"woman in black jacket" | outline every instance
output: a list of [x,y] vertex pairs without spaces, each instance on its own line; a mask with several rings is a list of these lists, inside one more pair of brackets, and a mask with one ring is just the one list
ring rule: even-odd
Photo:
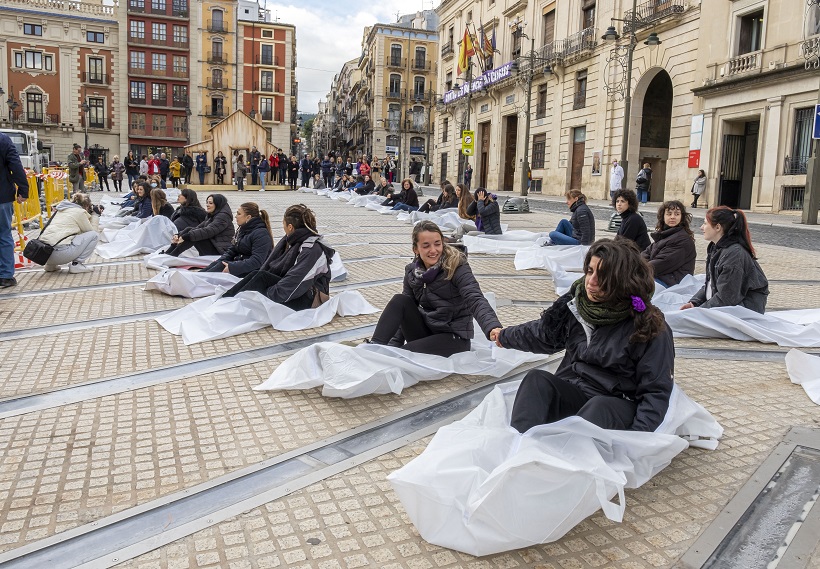
[[152,190],[151,195],[151,200],[153,215],[157,216],[161,215],[171,219],[175,210],[172,205],[168,203],[166,194],[162,189],[157,188]]
[[452,185],[447,182],[444,182],[441,187],[442,191],[436,200],[431,199],[424,203],[419,209],[420,212],[425,213],[438,211],[446,209],[457,208],[459,204],[459,200],[456,194],[456,190]]
[[315,215],[307,206],[300,204],[291,206],[284,212],[283,225],[285,234],[259,269],[251,272],[222,296],[231,297],[243,291],[255,291],[266,295],[270,300],[297,311],[316,307],[329,300],[330,266],[335,251],[325,245],[317,230]]
[[648,261],[653,270],[655,283],[666,288],[680,283],[685,276],[693,274],[697,255],[692,231],[690,227],[692,215],[686,212],[684,204],[677,200],[671,200],[663,203],[658,209],[656,231],[650,235],[655,242],[642,251],[642,257]]
[[220,194],[211,194],[206,201],[206,217],[200,224],[193,228],[189,227],[183,230],[172,238],[172,245],[165,253],[170,255],[177,256],[194,245],[200,255],[221,255],[231,244],[235,233],[230,206],[224,196]]
[[586,204],[586,196],[579,190],[571,190],[566,193],[566,202],[572,213],[571,220],[562,219],[555,230],[549,233],[550,244],[559,245],[591,245],[595,238],[595,222],[593,214]]
[[492,332],[491,337],[499,346],[537,353],[554,353],[565,348],[566,352],[555,374],[540,370],[528,371],[519,388],[512,411],[511,426],[523,433],[533,427],[576,415],[602,428],[639,431],[655,431],[666,415],[673,386],[674,348],[672,334],[660,310],[650,303],[654,288],[652,270],[633,245],[623,240],[600,240],[591,245],[584,262],[584,277],[573,284],[568,293],[558,299],[538,320]]
[[496,196],[487,192],[485,188],[477,188],[474,195],[475,201],[469,205],[467,212],[471,216],[476,216],[476,226],[478,230],[488,235],[501,235],[502,231],[500,219],[500,208],[497,202]]
[[134,156],[133,151],[129,151],[128,154],[123,162],[125,168],[125,172],[128,178],[128,187],[131,188],[134,182],[139,175],[139,162]]
[[414,188],[413,182],[409,178],[402,181],[400,194],[389,193],[387,198],[381,205],[390,207],[395,210],[414,211],[418,209],[419,205],[418,196]]
[[190,189],[182,189],[176,201],[180,204],[171,216],[171,220],[175,225],[179,234],[187,228],[191,228],[195,227],[204,221],[207,215],[205,209],[201,206],[195,191]]
[[702,228],[706,240],[710,242],[707,250],[706,273],[706,283],[680,310],[696,307],[711,308],[727,306],[741,306],[762,314],[764,313],[769,292],[767,279],[756,259],[756,253],[752,244],[745,215],[742,210],[735,210],[722,205],[708,210]]
[[473,317],[478,321],[485,335],[489,336],[490,331],[502,327],[496,314],[485,298],[466,260],[461,253],[446,243],[440,228],[432,221],[423,221],[415,225],[412,235],[415,259],[406,267],[402,294],[394,295],[382,313],[370,343],[396,346],[414,352],[430,354],[446,357],[469,350],[473,332]]
[[292,156],[290,161],[288,162],[287,167],[288,178],[291,191],[292,190],[296,190],[297,182],[299,175],[299,163],[297,160],[296,156]]
[[646,224],[642,216],[638,213],[638,201],[634,190],[622,189],[617,191],[613,194],[612,203],[616,210],[620,215],[622,219],[617,234],[619,237],[630,239],[636,243],[641,252],[651,245]]
[[224,252],[220,258],[203,270],[207,272],[224,272],[240,277],[244,277],[253,271],[258,270],[270,254],[273,247],[272,233],[268,213],[264,210],[260,210],[258,204],[251,202],[239,205],[235,217],[236,222],[239,227],[234,238],[232,245]]

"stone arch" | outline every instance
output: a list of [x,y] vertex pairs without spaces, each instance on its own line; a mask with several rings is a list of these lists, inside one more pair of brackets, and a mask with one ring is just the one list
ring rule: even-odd
[[[664,197],[666,170],[669,153],[674,92],[674,87],[669,73],[663,67],[652,67],[643,74],[636,85],[632,102],[630,133],[628,149],[629,177],[634,180],[643,163],[648,162],[653,170],[651,196],[651,201],[662,201]],[[627,187],[632,185],[629,180]]]

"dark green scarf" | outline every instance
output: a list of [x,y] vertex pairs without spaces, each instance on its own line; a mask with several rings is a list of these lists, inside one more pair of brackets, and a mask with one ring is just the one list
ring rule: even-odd
[[618,323],[631,316],[632,308],[631,303],[628,301],[617,303],[597,303],[589,300],[587,296],[584,284],[583,276],[571,285],[570,292],[574,299],[577,308],[582,318],[588,323],[597,327],[610,325]]

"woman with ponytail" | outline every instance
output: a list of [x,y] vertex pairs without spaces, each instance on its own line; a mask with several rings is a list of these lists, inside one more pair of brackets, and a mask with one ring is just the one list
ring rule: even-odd
[[682,305],[681,310],[697,307],[704,308],[712,308],[724,306],[742,306],[759,313],[764,313],[769,292],[767,279],[756,259],[756,254],[752,245],[747,221],[743,212],[724,206],[718,206],[707,211],[705,220],[701,228],[707,241],[706,282],[699,292],[686,304]]
[[243,291],[255,291],[264,294],[274,302],[285,305],[293,310],[300,310],[316,307],[328,300],[331,273],[330,268],[334,250],[325,245],[317,230],[317,222],[314,214],[306,205],[298,204],[289,207],[285,212],[283,220],[284,237],[278,242],[260,268],[249,273],[238,283],[223,295],[229,298]]
[[206,272],[224,272],[240,277],[244,277],[253,271],[258,270],[270,254],[273,247],[272,233],[268,213],[264,210],[260,210],[258,204],[251,202],[241,204],[236,212],[235,221],[239,227],[230,247],[223,253],[221,257],[205,269]]
[[584,277],[575,282],[568,293],[558,299],[538,320],[492,332],[491,337],[499,346],[537,353],[553,353],[565,348],[566,352],[555,374],[539,370],[528,371],[518,390],[512,412],[511,426],[523,433],[533,427],[576,415],[604,429],[655,431],[666,415],[673,386],[674,348],[672,334],[660,310],[651,304],[654,288],[653,271],[631,240],[598,240],[591,245],[584,262]]
[[448,357],[457,353],[469,351],[473,332],[473,318],[476,319],[487,337],[493,329],[500,329],[501,325],[494,311],[485,298],[465,258],[458,250],[447,244],[439,227],[431,221],[422,221],[415,225],[412,235],[414,259],[406,268],[402,293],[394,295],[382,313],[370,343],[400,347],[409,351]]

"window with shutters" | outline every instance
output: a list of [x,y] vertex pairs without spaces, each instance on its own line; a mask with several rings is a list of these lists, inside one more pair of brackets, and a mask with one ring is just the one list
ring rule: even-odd
[[543,33],[543,45],[548,45],[554,43],[555,29],[555,10],[551,10],[543,15],[542,19]]
[[591,28],[595,26],[595,16],[596,0],[583,0],[582,7],[582,28],[584,29]]
[[540,134],[533,137],[532,155],[531,164],[532,169],[544,169],[545,159],[546,134]]
[[536,105],[536,118],[538,119],[546,117],[547,99],[547,84],[543,83],[538,87],[538,91]]

